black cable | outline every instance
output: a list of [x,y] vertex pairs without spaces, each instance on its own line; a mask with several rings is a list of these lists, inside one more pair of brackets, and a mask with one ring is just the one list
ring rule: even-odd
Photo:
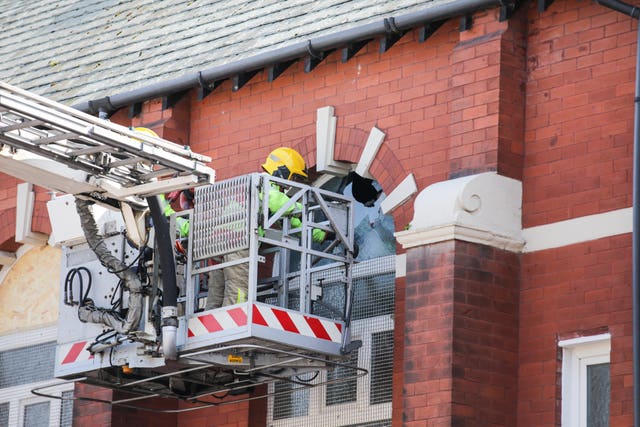
[[[92,284],[92,276],[90,271],[85,267],[77,267],[69,270],[65,278],[64,297],[64,303],[71,306],[77,304],[82,307],[88,299],[88,297]],[[77,277],[79,281],[79,298],[77,302],[73,300],[73,289],[74,279]],[[82,275],[83,270],[86,273],[88,282],[86,292],[84,289],[84,281]]]
[[[116,311],[117,311],[122,308],[123,292],[123,280],[119,280],[119,281],[114,290],[110,300],[111,308],[111,310]],[[117,298],[116,300],[116,296],[117,294]]]
[[315,375],[311,378],[307,380],[303,379],[301,379],[297,374],[295,377],[298,381],[305,382],[310,382],[314,380],[318,377],[320,371],[315,371]]
[[147,245],[149,237],[149,233],[146,233],[145,241],[144,242],[141,246],[141,248],[138,252],[137,256],[134,259],[129,265],[125,265],[122,269],[118,270],[114,270],[109,267],[107,267],[107,271],[110,273],[114,274],[118,274],[127,270],[131,268],[131,266],[139,260],[143,252],[143,248]]

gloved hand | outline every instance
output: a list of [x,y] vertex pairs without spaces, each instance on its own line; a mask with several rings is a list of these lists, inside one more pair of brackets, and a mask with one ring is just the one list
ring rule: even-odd
[[325,236],[324,241],[331,241],[335,240],[336,236],[337,235],[333,232],[329,232],[331,231],[327,232],[326,232]]
[[359,253],[359,245],[355,242],[354,242],[353,259],[357,258]]

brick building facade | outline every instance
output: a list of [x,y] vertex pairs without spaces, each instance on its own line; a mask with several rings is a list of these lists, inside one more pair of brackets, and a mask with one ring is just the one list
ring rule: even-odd
[[[194,88],[169,108],[159,98],[145,101],[139,114],[130,118],[128,109],[119,109],[110,120],[127,126],[147,126],[166,139],[191,146],[192,150],[212,157],[218,180],[256,171],[267,153],[278,145],[298,149],[312,168],[316,161],[316,111],[333,105],[337,119],[335,160],[357,164],[372,126],[385,132],[385,139],[368,170],[388,195],[412,174],[418,193],[392,211],[396,230],[398,259],[406,271],[397,275],[396,286],[392,419],[394,426],[566,426],[568,392],[563,364],[567,350],[594,336],[610,340],[610,385],[609,426],[633,426],[631,244],[633,113],[637,21],[595,3],[573,0],[557,0],[541,11],[536,3],[524,3],[508,19],[500,20],[500,7],[473,14],[471,28],[461,31],[459,19],[446,20],[432,36],[420,42],[420,28],[409,31],[389,50],[381,54],[376,43],[370,43],[345,63],[336,52],[307,74],[299,61],[272,82],[261,72],[237,92],[233,90],[229,79],[200,101]],[[189,426],[267,426],[265,401],[256,400],[199,411],[158,414],[91,402],[74,404],[74,426],[120,425]],[[14,230],[17,180],[4,176],[0,183],[0,217],[6,226],[0,229],[1,250],[15,253]],[[32,231],[47,234],[51,232],[45,206],[50,194],[37,187]],[[504,222],[478,219],[482,216],[520,215],[509,219],[520,226],[515,232]],[[113,392],[77,385],[79,392],[111,400]],[[160,400],[153,404],[166,409],[187,408],[189,403]]]

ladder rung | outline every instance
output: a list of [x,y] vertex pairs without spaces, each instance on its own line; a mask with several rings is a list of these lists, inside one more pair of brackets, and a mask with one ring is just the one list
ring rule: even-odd
[[163,168],[161,169],[155,170],[152,172],[142,175],[142,179],[145,181],[148,181],[154,178],[156,178],[166,176],[175,175],[175,171],[171,169],[167,168]]
[[122,166],[126,166],[146,161],[146,159],[139,157],[132,157],[130,158],[129,158],[118,160],[108,163],[107,167],[113,168]]
[[85,155],[89,155],[102,152],[105,153],[109,153],[116,152],[117,149],[107,146],[100,145],[96,146],[92,146],[85,148],[77,149],[69,152],[68,154],[72,157],[77,157]]
[[4,126],[0,128],[0,133],[6,133],[12,131],[26,128],[36,126],[42,125],[44,123],[40,120],[29,120],[22,122],[14,123],[10,125]]
[[46,137],[40,138],[36,140],[32,141],[36,144],[39,145],[48,144],[50,143],[73,138],[77,138],[78,136],[77,134],[69,132],[66,133],[56,134]]

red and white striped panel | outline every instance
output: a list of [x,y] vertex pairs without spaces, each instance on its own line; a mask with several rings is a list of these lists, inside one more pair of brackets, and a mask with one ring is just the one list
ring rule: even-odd
[[90,344],[90,341],[81,341],[75,343],[62,345],[59,347],[61,358],[60,364],[63,365],[91,360],[95,357],[87,350]]
[[331,341],[337,343],[341,343],[341,335],[342,325],[332,321],[304,315],[300,313],[288,311],[265,305],[253,305],[253,324],[259,325],[309,337]]
[[188,324],[188,337],[193,337],[235,328],[242,327],[247,325],[247,310],[246,304],[241,306],[232,308],[228,310],[217,310],[211,313],[202,315],[189,319]]

